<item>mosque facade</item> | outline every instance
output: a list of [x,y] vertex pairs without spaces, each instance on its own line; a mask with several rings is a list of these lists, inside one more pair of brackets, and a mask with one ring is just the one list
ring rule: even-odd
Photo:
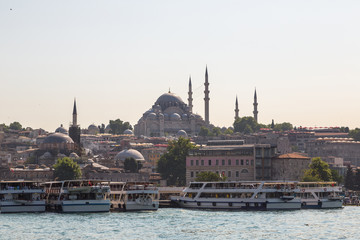
[[178,135],[179,131],[184,132],[184,131],[190,136],[195,136],[200,132],[201,127],[206,126],[206,127],[210,124],[209,119],[209,105],[208,74],[206,67],[205,78],[205,115],[206,119],[205,120],[199,115],[192,112],[193,105],[191,77],[189,80],[188,105],[178,96],[170,92],[162,94],[156,101],[152,107],[147,111],[143,115],[134,126],[134,134],[137,136],[157,136],[157,137]]

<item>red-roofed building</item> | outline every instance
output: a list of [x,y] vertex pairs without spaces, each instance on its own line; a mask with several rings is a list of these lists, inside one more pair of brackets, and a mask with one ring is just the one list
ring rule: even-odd
[[312,160],[308,157],[299,153],[287,153],[289,154],[285,154],[279,155],[277,156],[272,159],[272,167],[271,165],[272,173],[272,179],[275,180],[295,180],[299,181],[303,178],[304,172],[308,167],[311,161]]

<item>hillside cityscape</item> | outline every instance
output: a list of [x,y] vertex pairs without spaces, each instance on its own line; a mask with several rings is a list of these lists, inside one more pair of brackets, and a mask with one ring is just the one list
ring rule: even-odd
[[2,180],[19,180],[48,181],[61,179],[54,167],[60,159],[69,159],[77,165],[81,172],[71,177],[116,181],[148,181],[157,183],[162,186],[184,186],[210,173],[228,181],[274,180],[311,181],[336,181],[357,190],[360,177],[360,129],[350,129],[346,126],[318,127],[295,126],[287,122],[277,124],[274,120],[270,123],[259,123],[259,117],[257,91],[254,92],[252,116],[242,116],[238,104],[238,98],[235,97],[233,126],[219,127],[211,124],[211,117],[210,106],[209,74],[206,67],[204,82],[204,117],[193,112],[192,84],[190,76],[188,83],[187,104],[178,96],[170,91],[161,95],[140,117],[137,123],[133,126],[124,119],[109,120],[108,124],[101,123],[83,127],[78,121],[77,105],[75,100],[68,113],[70,119],[72,109],[72,122],[69,127],[62,125],[50,132],[23,126],[18,122],[0,125],[0,175]]

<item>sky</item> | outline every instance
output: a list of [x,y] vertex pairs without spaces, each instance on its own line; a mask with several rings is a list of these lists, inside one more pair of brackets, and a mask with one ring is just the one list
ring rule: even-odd
[[116,0],[98,1],[90,0],[64,1],[42,0],[1,0],[0,5],[0,123],[9,124],[17,120],[25,127],[42,128],[51,132],[62,124],[67,128],[72,120],[72,110],[74,98],[77,102],[78,122],[83,129],[92,124],[100,125],[119,118],[134,125],[146,110],[152,106],[160,95],[169,91],[179,96],[187,103],[188,79],[192,78],[194,112],[204,116],[204,77],[206,65],[209,73],[210,105],[210,122],[216,126],[228,127],[233,124],[236,95],[238,99],[240,116],[252,116],[254,91],[256,87],[258,99],[258,121],[263,124],[290,122],[295,126],[322,127],[347,126],[351,128],[360,127],[360,30],[360,1],[275,1],[262,0],[256,1],[226,0],[222,1],[202,0],[190,1],[148,0],[126,1]]

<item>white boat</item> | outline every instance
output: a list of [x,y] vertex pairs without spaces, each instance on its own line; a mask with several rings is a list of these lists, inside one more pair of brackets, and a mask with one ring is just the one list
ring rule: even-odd
[[96,180],[67,180],[61,181],[49,182],[45,183],[45,189],[47,196],[47,203],[49,210],[52,210],[67,213],[94,212],[109,212],[110,208],[110,201],[108,198],[110,191],[109,183],[104,181]]
[[184,195],[180,197],[176,196],[171,198],[172,202],[176,205],[183,208],[204,209],[244,210],[295,210],[301,208],[301,204],[300,199],[297,195],[300,191],[297,186],[297,182],[270,182],[257,181],[253,182],[191,182],[189,186],[184,189]]
[[44,190],[40,187],[39,183],[31,181],[0,181],[0,213],[9,213],[32,212],[45,212],[45,207]]
[[146,182],[111,182],[110,185],[111,192],[110,195],[112,210],[117,211],[147,211],[151,210],[153,211],[159,209],[159,192],[157,187],[150,183]]
[[301,191],[300,195],[303,209],[314,209],[337,208],[342,208],[343,203],[343,199],[340,195],[342,192],[342,187],[338,186],[336,182],[299,182],[298,185]]

